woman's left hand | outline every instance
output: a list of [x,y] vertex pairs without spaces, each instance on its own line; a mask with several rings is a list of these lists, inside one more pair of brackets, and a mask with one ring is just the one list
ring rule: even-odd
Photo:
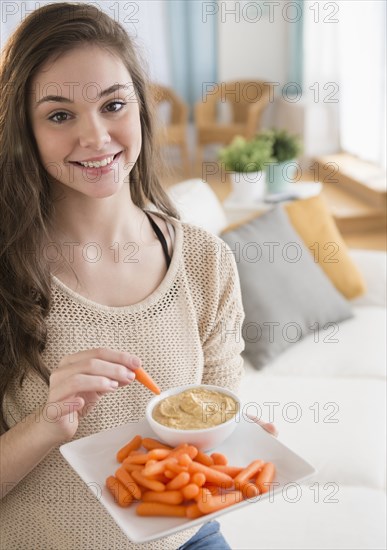
[[279,433],[276,427],[273,423],[267,423],[257,418],[253,418],[253,420],[269,433],[277,438]]

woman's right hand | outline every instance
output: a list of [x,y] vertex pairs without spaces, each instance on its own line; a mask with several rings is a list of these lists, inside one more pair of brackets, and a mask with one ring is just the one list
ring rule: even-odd
[[52,437],[56,444],[71,440],[77,431],[79,418],[88,414],[105,394],[113,392],[119,387],[126,386],[135,379],[134,371],[142,364],[139,358],[126,352],[117,351],[107,348],[98,348],[83,351],[73,354],[64,356],[50,377],[49,394],[47,402],[41,410],[41,419],[48,431],[52,432]]

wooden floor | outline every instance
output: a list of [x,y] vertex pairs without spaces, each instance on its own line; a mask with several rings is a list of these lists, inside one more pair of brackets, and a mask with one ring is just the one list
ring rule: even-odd
[[[325,182],[323,186],[322,194],[326,199],[340,231],[347,245],[352,248],[387,250],[386,225],[386,213],[372,206],[357,195],[349,192],[348,187]],[[209,175],[208,165],[204,174],[199,170],[192,169],[190,174],[184,173],[174,158],[174,165],[170,160],[168,170],[161,174],[161,180],[164,188],[187,179],[196,178],[204,179],[212,188],[221,202],[225,200],[231,191],[230,181],[224,175],[211,164],[211,170],[216,173]],[[300,180],[313,181],[313,174],[305,172]]]

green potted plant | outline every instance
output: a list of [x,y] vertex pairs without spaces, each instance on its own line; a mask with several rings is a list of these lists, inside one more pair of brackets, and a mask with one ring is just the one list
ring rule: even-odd
[[219,158],[225,170],[229,173],[232,184],[233,192],[233,198],[238,201],[258,200],[264,197],[266,190],[266,165],[271,159],[271,141],[263,139],[259,140],[254,139],[248,140],[241,136],[236,136],[228,146],[221,149],[219,153]]
[[269,130],[265,130],[256,135],[256,141],[264,143],[271,143],[271,159],[266,166],[266,184],[269,192],[274,193],[286,190],[295,179],[296,172],[298,168],[297,157],[302,153],[303,149],[302,143],[299,137],[291,134],[283,129],[273,129]]

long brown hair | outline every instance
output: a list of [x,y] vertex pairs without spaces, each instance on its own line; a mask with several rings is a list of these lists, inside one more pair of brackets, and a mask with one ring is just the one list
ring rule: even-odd
[[28,98],[31,81],[42,65],[52,58],[83,44],[94,44],[111,50],[121,59],[131,76],[139,104],[142,136],[141,152],[131,172],[130,185],[132,201],[141,209],[153,202],[159,212],[176,218],[180,218],[162,188],[157,175],[158,156],[153,137],[154,107],[148,91],[148,81],[133,44],[123,27],[94,6],[85,4],[72,4],[64,2],[50,4],[36,10],[25,19],[9,39],[2,52],[0,74],[0,265],[0,431],[6,431],[9,427],[5,420],[2,406],[7,390],[15,379],[21,385],[29,369],[33,369],[49,384],[49,372],[40,355],[45,347],[47,331],[45,320],[50,308],[51,278],[48,263],[39,253],[42,238],[47,237],[53,211],[50,189],[54,180],[41,163],[28,115]]

